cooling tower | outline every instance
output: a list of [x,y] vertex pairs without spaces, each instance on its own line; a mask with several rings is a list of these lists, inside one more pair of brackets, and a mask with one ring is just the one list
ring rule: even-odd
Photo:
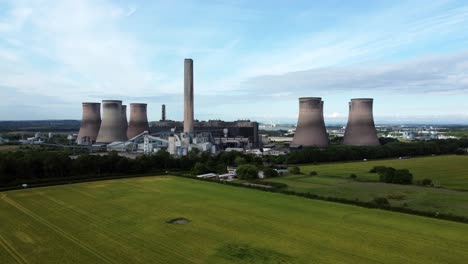
[[193,80],[193,59],[185,59],[184,62],[184,133],[193,133],[194,129],[194,114],[193,93],[193,87],[194,89]]
[[298,121],[295,134],[293,139],[292,144],[297,145],[307,146],[326,147],[328,146],[328,137],[325,126],[324,122],[323,113],[323,101],[318,97],[304,97],[299,99],[299,112]]
[[351,99],[351,102],[349,104],[349,112],[348,121],[345,132],[344,137],[343,143],[346,145],[365,146],[376,146],[380,145],[377,135],[374,123],[373,116],[373,99],[369,98],[360,98],[356,99]]
[[81,124],[77,139],[77,144],[91,143],[95,142],[98,135],[101,123],[100,103],[83,102],[82,105],[83,109],[82,118]]
[[149,131],[149,126],[147,116],[147,104],[141,103],[133,103],[131,104],[130,105],[130,120],[127,132],[127,137],[130,139],[144,132],[145,131]]
[[[123,113],[122,101],[116,100],[102,100],[103,112],[103,116],[98,136],[96,142],[103,143],[109,143],[117,141],[124,141],[127,139],[126,134],[126,124],[123,119]],[[126,114],[125,117],[126,120]]]

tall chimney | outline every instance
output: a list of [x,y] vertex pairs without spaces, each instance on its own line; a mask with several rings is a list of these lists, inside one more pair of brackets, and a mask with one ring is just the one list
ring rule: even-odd
[[149,131],[149,126],[147,116],[147,104],[141,103],[131,103],[130,106],[130,119],[129,126],[127,132],[127,137],[130,139],[144,132],[145,131]]
[[98,136],[95,142],[104,143],[109,143],[117,141],[124,141],[127,139],[126,135],[125,124],[123,118],[123,112],[122,101],[118,100],[102,100],[103,112],[103,117],[100,128]]
[[380,145],[377,135],[373,118],[373,98],[357,98],[350,101],[349,106],[349,112],[348,121],[344,135],[343,144],[347,145],[364,146],[376,146]]
[[161,117],[161,121],[166,121],[166,108],[165,104],[162,104],[162,110]]
[[193,93],[194,86],[193,81],[193,59],[185,59],[184,62],[184,133],[193,133],[194,127],[194,114]]
[[297,145],[307,146],[326,147],[328,146],[328,137],[325,126],[324,122],[323,113],[323,102],[320,97],[303,97],[299,99],[299,114],[298,121],[295,134],[293,139],[292,144]]
[[82,119],[80,128],[77,139],[77,144],[83,144],[86,142],[92,143],[95,142],[98,135],[100,126],[101,124],[100,103],[84,102],[82,104]]
[[127,140],[128,123],[127,114],[127,105],[122,105],[122,121],[123,127],[122,125],[123,132],[125,136],[125,140]]

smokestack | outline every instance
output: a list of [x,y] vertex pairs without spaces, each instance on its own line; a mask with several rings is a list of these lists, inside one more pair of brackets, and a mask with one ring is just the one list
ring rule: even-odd
[[293,139],[292,144],[305,146],[328,147],[328,137],[325,126],[324,122],[323,113],[323,102],[320,97],[304,97],[299,99],[299,114],[298,121],[295,134]]
[[127,140],[128,123],[127,116],[127,105],[122,105],[122,120],[123,128],[122,126],[123,131],[123,135],[124,134],[126,138],[125,140]]
[[193,133],[194,127],[194,113],[193,94],[193,90],[194,86],[193,81],[193,59],[185,59],[184,62],[184,133]]
[[373,118],[373,98],[358,98],[356,99],[351,99],[351,102],[349,104],[349,112],[348,121],[345,132],[344,137],[343,143],[346,145],[365,146],[376,146],[380,145],[377,135]]
[[103,143],[109,143],[117,141],[123,141],[127,140],[126,133],[126,125],[123,119],[124,108],[122,106],[122,101],[116,100],[102,100],[103,112],[103,117],[100,128],[98,136],[96,142]]
[[80,128],[77,139],[77,144],[81,144],[87,141],[91,143],[95,142],[98,135],[100,126],[101,124],[100,103],[84,102],[82,105],[82,119]]
[[164,103],[162,106],[162,110],[161,117],[162,115],[161,121],[166,121],[166,107]]
[[144,132],[145,131],[149,131],[149,128],[147,116],[147,104],[141,103],[134,103],[130,104],[130,119],[129,126],[127,132],[127,137],[130,139]]

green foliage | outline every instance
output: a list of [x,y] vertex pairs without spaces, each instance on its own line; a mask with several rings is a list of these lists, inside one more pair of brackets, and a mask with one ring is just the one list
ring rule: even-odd
[[291,174],[300,174],[301,172],[299,167],[297,166],[291,166],[293,167],[288,167],[288,172]]
[[263,173],[266,178],[270,178],[279,176],[278,172],[275,169],[271,168],[265,168],[263,171]]
[[384,197],[377,197],[373,199],[373,201],[376,205],[381,206],[388,206],[391,204],[388,201],[388,199]]
[[427,178],[423,178],[425,179],[418,180],[414,183],[417,185],[424,186],[433,186],[432,180]]
[[315,176],[319,174],[315,171],[310,171],[309,174],[309,176]]
[[358,178],[357,177],[357,175],[353,173],[351,173],[349,177],[349,178],[354,179]]
[[413,175],[410,173],[408,169],[397,169],[390,167],[381,167],[378,172],[380,176],[379,179],[381,182],[399,184],[412,184],[413,179]]
[[237,167],[236,173],[238,178],[243,180],[256,179],[258,176],[258,170],[256,166],[248,164],[247,164]]

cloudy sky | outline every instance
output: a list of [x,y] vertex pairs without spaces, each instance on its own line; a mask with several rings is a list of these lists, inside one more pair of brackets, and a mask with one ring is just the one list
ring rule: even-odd
[[270,122],[295,121],[298,110],[298,96],[323,97],[326,122],[333,123],[346,121],[349,99],[356,97],[374,97],[374,115],[378,122],[429,122],[468,123],[468,2],[443,0],[421,1],[332,1],[216,0],[184,1],[68,0],[53,1],[0,0],[0,120],[30,119],[79,119],[81,115],[81,102],[120,98],[124,103],[147,102],[150,120],[160,120],[160,104],[167,104],[168,119],[182,120],[183,58],[193,58],[195,75],[195,117],[199,119],[232,119],[247,118]]

